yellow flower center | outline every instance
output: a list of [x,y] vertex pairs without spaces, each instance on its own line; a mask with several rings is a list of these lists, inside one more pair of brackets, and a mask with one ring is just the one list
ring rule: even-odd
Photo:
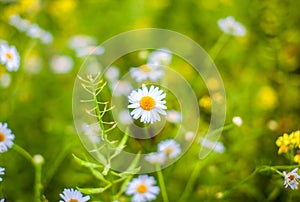
[[5,136],[1,131],[0,133],[0,142],[4,142],[5,138]]
[[80,202],[76,199],[72,199],[68,202]]
[[138,193],[143,194],[147,192],[147,186],[143,184],[139,184],[141,185],[138,185],[136,189]]
[[146,64],[141,66],[140,67],[140,68],[142,71],[147,73],[152,71],[152,69],[148,66]]
[[171,155],[173,153],[173,149],[169,147],[169,148],[166,149],[166,153],[167,155]]
[[13,59],[13,55],[9,52],[6,52],[5,55],[8,60],[9,60]]
[[149,111],[154,108],[155,104],[156,104],[154,99],[153,98],[149,96],[147,96],[143,97],[140,101],[140,105],[142,109]]

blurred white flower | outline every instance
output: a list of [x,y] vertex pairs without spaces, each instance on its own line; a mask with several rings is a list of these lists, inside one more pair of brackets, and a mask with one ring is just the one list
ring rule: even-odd
[[149,53],[148,52],[147,50],[142,50],[144,51],[139,51],[138,56],[140,59],[146,59],[147,58]]
[[213,150],[218,153],[224,153],[225,149],[225,148],[222,142],[215,142],[205,138],[201,140],[200,141],[202,146]]
[[14,138],[15,138],[14,134],[12,134],[11,130],[7,127],[7,123],[1,123],[0,121],[0,153],[6,152],[8,149],[12,147],[14,143],[13,142]]
[[5,198],[2,198],[0,201],[1,202],[5,202]]
[[138,67],[132,67],[130,70],[130,74],[132,78],[139,82],[146,80],[156,81],[161,78],[164,74],[164,72],[160,69],[158,65],[154,64],[145,64]]
[[278,122],[274,120],[270,120],[267,125],[268,125],[268,128],[273,131],[275,131],[278,127]]
[[218,20],[218,25],[220,28],[224,33],[236,36],[244,36],[246,34],[246,30],[244,26],[240,23],[235,20],[234,17],[230,16],[229,16],[226,18]]
[[133,120],[131,116],[130,115],[129,111],[127,110],[122,110],[119,114],[118,119],[119,117],[119,122],[125,125],[129,125],[133,123]]
[[[0,167],[0,175],[4,175],[5,173],[5,168]],[[2,177],[0,177],[0,182],[3,181]]]
[[26,73],[32,74],[36,74],[40,73],[41,69],[42,71],[43,64],[43,60],[39,55],[35,54],[36,55],[31,55],[27,57],[24,59],[24,63],[23,68]]
[[135,178],[131,180],[127,186],[126,191],[125,190],[126,195],[133,195],[132,200],[132,202],[145,202],[155,200],[157,195],[160,191],[159,187],[154,185],[156,184],[156,182],[153,176],[141,175],[137,178]]
[[148,89],[145,84],[143,84],[141,89],[136,90],[132,91],[130,95],[128,96],[129,102],[130,103],[128,107],[133,109],[134,110],[130,113],[133,117],[133,119],[139,119],[141,116],[141,122],[148,123],[153,123],[161,120],[159,114],[166,115],[165,109],[168,108],[165,106],[166,102],[167,101],[163,100],[166,96],[166,94],[161,90],[157,87],[151,86],[149,90]]
[[10,85],[11,81],[11,77],[9,73],[5,73],[1,75],[0,76],[0,84],[2,88],[6,88]]
[[88,46],[96,45],[97,44],[97,40],[94,38],[89,36],[83,35],[77,35],[70,37],[68,41],[68,45],[71,49],[75,50],[78,50],[84,48]]
[[297,173],[298,169],[299,168],[295,168],[295,169],[288,173],[285,172],[287,171],[283,171],[283,173],[285,180],[284,185],[286,189],[288,186],[292,189],[298,189],[298,184],[299,184],[298,180],[300,179],[300,175]]
[[235,125],[239,127],[242,126],[243,122],[241,117],[237,116],[234,116],[232,120],[232,121]]
[[157,163],[161,165],[164,164],[165,160],[166,162],[166,157],[167,157],[165,152],[152,152],[154,153],[150,153],[145,156],[145,160],[153,164],[157,164]]
[[77,190],[70,188],[72,189],[67,189],[66,187],[61,195],[60,193],[60,197],[64,200],[60,200],[60,202],[85,202],[90,200],[90,196],[83,196],[81,192]]
[[25,32],[29,37],[41,40],[42,43],[47,44],[51,43],[53,39],[53,38],[52,34],[46,31],[39,26],[40,25],[30,23],[30,21],[23,19],[18,15],[14,15],[10,17],[9,23],[20,31],[23,32]]
[[120,74],[120,72],[118,68],[114,66],[110,66],[105,73],[105,76],[107,80],[111,83],[115,83],[118,79]]
[[50,65],[51,71],[57,74],[64,74],[70,72],[72,70],[73,66],[74,63],[72,58],[68,56],[64,55],[56,55],[51,58]]
[[81,126],[82,131],[93,143],[98,144],[100,142],[100,138],[99,135],[101,131],[100,126],[97,124],[90,124],[90,125],[86,123],[83,123]]
[[167,49],[158,49],[150,54],[148,60],[148,64],[161,65],[167,66],[168,65],[171,63],[172,57],[171,51]]
[[100,55],[104,53],[105,51],[103,47],[101,46],[89,46],[79,49],[77,49],[76,54],[77,57],[84,57],[90,55]]
[[167,157],[171,158],[175,158],[180,155],[181,151],[181,149],[180,144],[179,144],[173,139],[169,139],[167,140],[161,141],[158,145],[158,151],[161,152],[165,153]]
[[189,131],[185,133],[185,139],[186,141],[190,141],[194,139],[195,135],[195,133],[191,131]]
[[128,96],[132,90],[133,88],[129,82],[124,80],[120,80],[118,81],[113,83],[111,87],[113,91],[113,95],[116,96],[121,96],[123,95]]
[[1,63],[6,65],[7,70],[11,72],[12,71],[17,71],[20,65],[20,58],[19,54],[14,46],[8,46],[7,44],[3,43],[1,44],[0,45],[0,61]]
[[166,118],[169,122],[173,123],[177,123],[181,122],[182,118],[182,117],[181,113],[175,110],[170,110],[166,112],[168,113],[167,114]]

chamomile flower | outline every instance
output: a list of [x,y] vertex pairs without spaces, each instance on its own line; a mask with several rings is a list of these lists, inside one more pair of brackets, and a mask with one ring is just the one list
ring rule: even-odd
[[226,18],[218,20],[218,25],[223,32],[230,35],[237,36],[244,36],[246,34],[246,30],[244,26],[240,23],[235,20],[234,17],[230,16],[229,16]]
[[153,123],[157,121],[160,121],[161,119],[159,114],[166,115],[165,109],[168,108],[165,106],[166,102],[167,101],[163,100],[166,96],[166,94],[161,90],[157,87],[151,86],[149,90],[148,89],[145,84],[143,84],[141,89],[136,90],[132,91],[130,95],[128,96],[129,102],[128,108],[134,109],[133,110],[130,114],[132,115],[133,119],[139,119],[140,117],[140,121],[146,123]]
[[51,71],[57,74],[64,74],[70,72],[72,70],[74,63],[72,58],[68,56],[64,55],[56,55],[51,58],[50,65]]
[[153,52],[149,55],[148,62],[149,64],[162,65],[168,65],[170,64],[172,59],[172,55],[170,51],[171,50],[165,49],[159,49]]
[[138,83],[139,82],[146,80],[156,81],[160,79],[164,74],[164,73],[159,67],[159,65],[155,64],[144,64],[137,68],[133,67],[130,69],[130,73],[131,77],[135,79]]
[[6,152],[7,150],[13,146],[13,141],[15,137],[12,133],[10,129],[8,128],[7,127],[7,123],[1,123],[0,121],[0,153]]
[[156,195],[160,192],[160,190],[158,186],[155,186],[156,182],[153,176],[141,175],[137,178],[134,178],[128,185],[126,189],[126,195],[132,195],[132,202],[144,202],[151,201],[156,199]]
[[151,163],[152,164],[157,164],[157,163],[162,165],[166,161],[166,157],[167,157],[165,152],[152,152],[154,153],[150,153],[145,156],[145,160]]
[[19,54],[14,46],[8,46],[7,44],[3,43],[1,44],[0,45],[0,61],[1,63],[6,65],[7,70],[11,72],[12,71],[17,71],[20,65],[20,58]]
[[159,152],[163,152],[170,158],[176,158],[179,154],[180,156],[181,150],[180,144],[179,144],[173,139],[169,139],[167,140],[161,141],[158,145],[158,150]]
[[60,197],[64,200],[60,200],[60,202],[85,202],[90,200],[90,196],[83,196],[81,192],[77,190],[75,190],[71,188],[72,189],[66,189],[66,187],[61,195],[60,193]]
[[300,175],[297,173],[298,169],[299,168],[295,168],[295,169],[288,173],[285,172],[287,171],[283,171],[283,173],[285,180],[284,185],[286,189],[288,186],[292,189],[298,189],[298,183],[299,185],[298,179],[300,179]]
[[[0,167],[0,175],[4,175],[5,173],[5,168]],[[3,181],[2,177],[0,177],[0,182]]]

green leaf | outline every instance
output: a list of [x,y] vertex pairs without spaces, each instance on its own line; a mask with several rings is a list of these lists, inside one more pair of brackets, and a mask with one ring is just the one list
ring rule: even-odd
[[83,160],[79,158],[73,154],[72,154],[75,160],[79,165],[89,168],[97,168],[102,167],[101,165],[93,163],[86,161]]
[[77,187],[78,190],[84,194],[96,194],[103,193],[108,187],[109,186],[102,188],[79,188]]

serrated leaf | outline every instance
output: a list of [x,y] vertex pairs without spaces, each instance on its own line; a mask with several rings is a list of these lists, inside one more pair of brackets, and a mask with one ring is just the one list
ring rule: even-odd
[[103,166],[97,164],[86,161],[83,160],[79,158],[73,154],[72,154],[75,160],[79,165],[89,168],[98,168]]

